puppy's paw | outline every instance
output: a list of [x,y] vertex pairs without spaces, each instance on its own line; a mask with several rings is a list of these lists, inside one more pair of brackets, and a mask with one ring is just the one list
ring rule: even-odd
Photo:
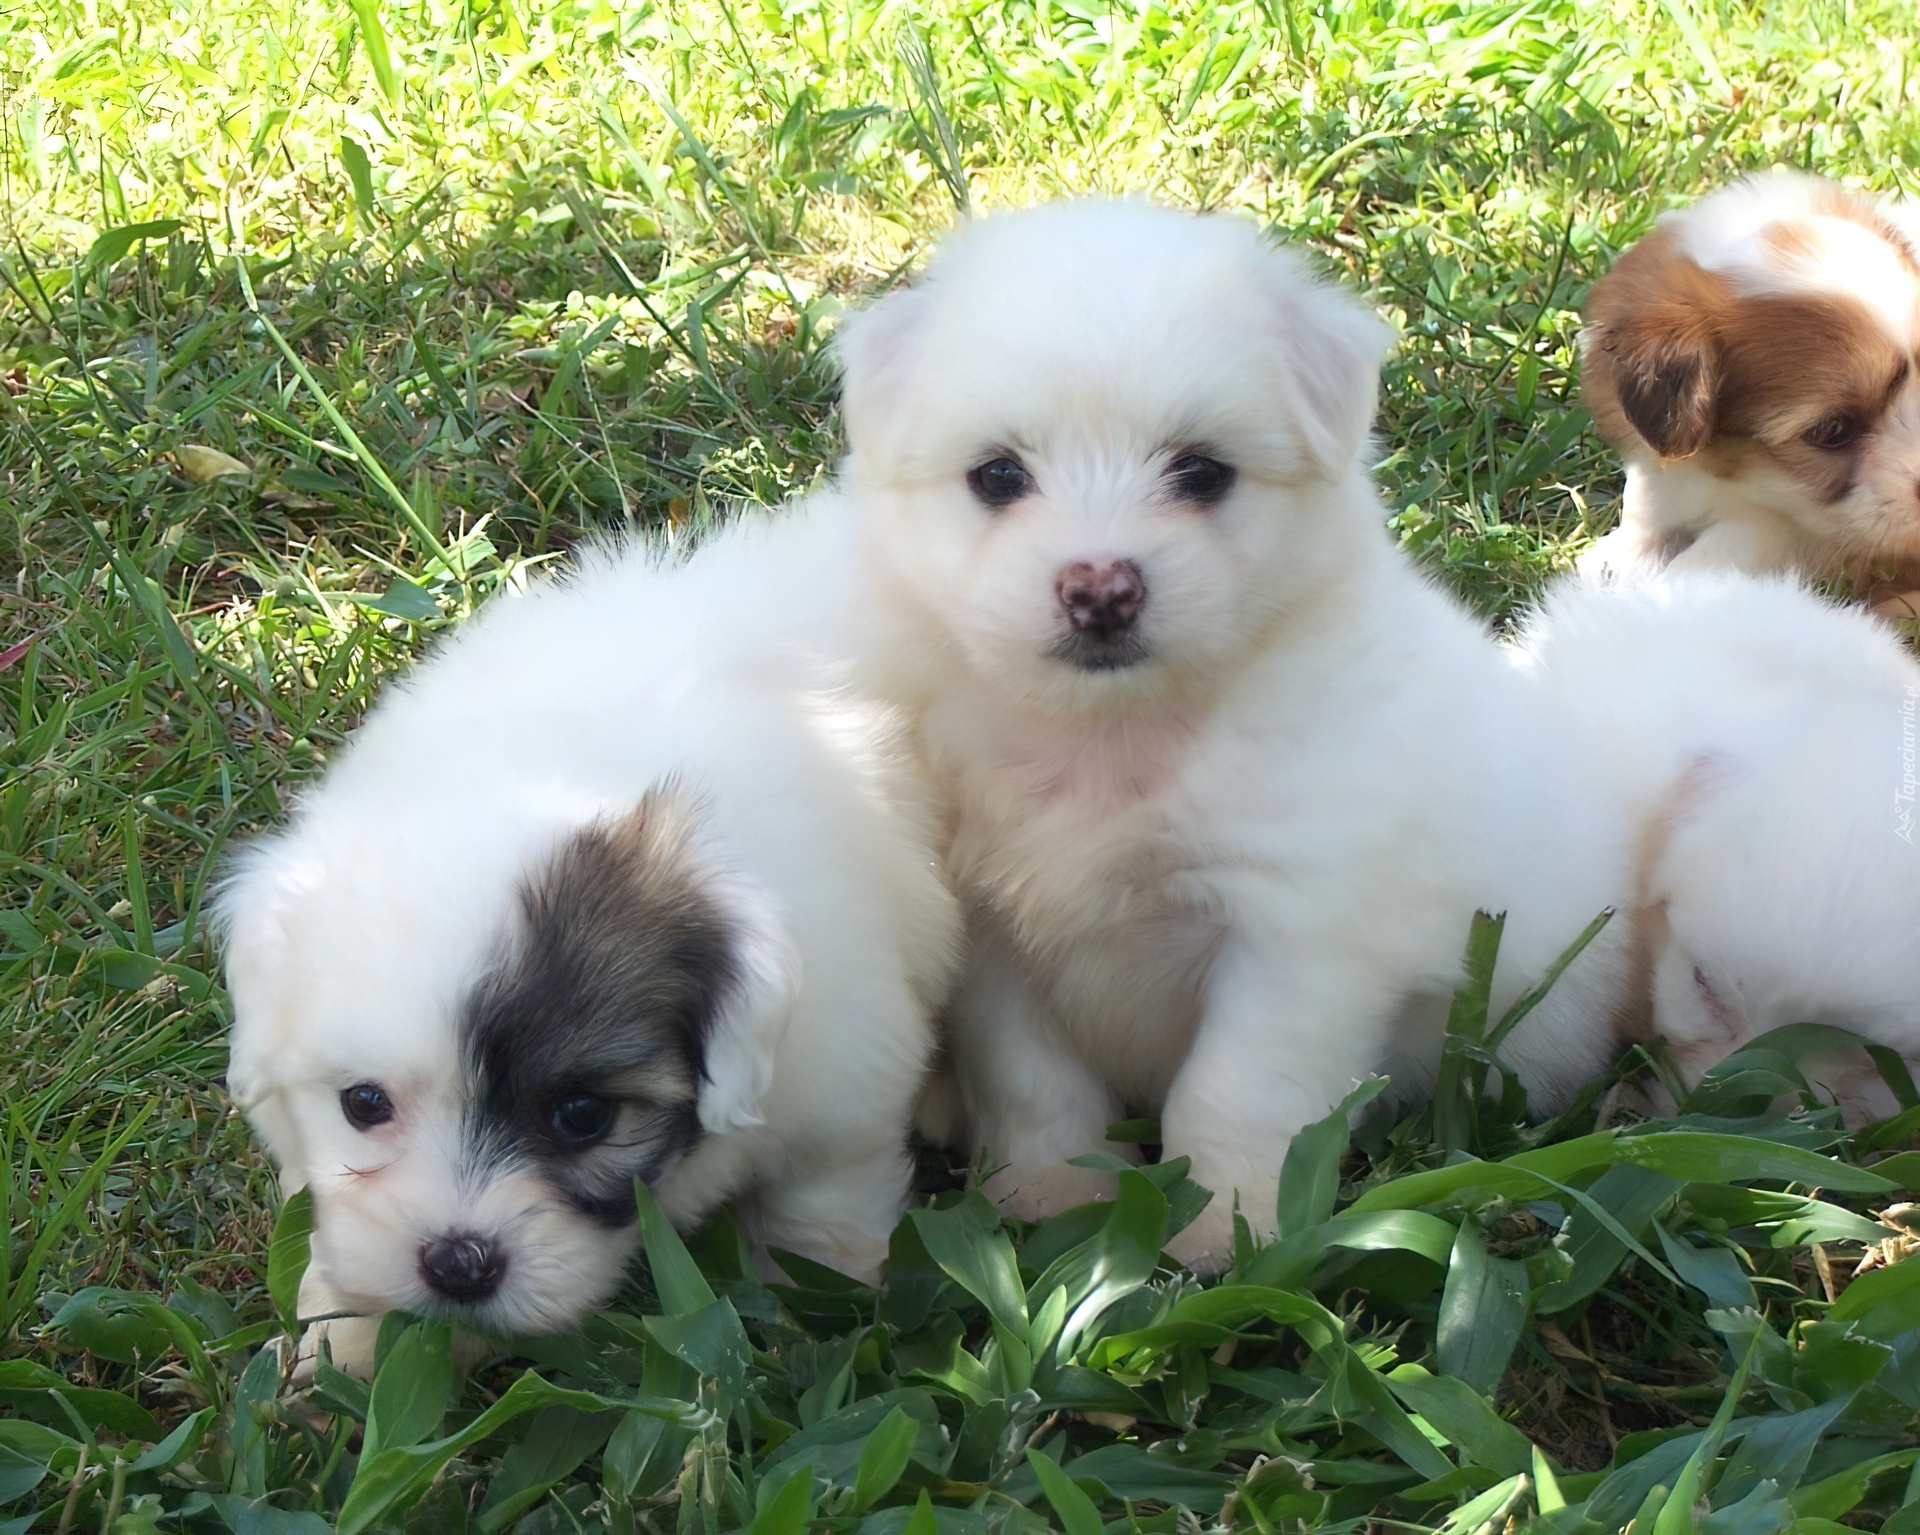
[[1014,1164],[1003,1168],[987,1181],[983,1190],[1005,1212],[1023,1220],[1038,1221],[1091,1201],[1111,1201],[1116,1195],[1115,1179],[1110,1173],[1064,1164]]
[[1231,1202],[1217,1196],[1194,1221],[1175,1236],[1167,1245],[1166,1252],[1195,1274],[1204,1277],[1217,1274],[1230,1267],[1233,1260],[1234,1224]]
[[344,1373],[365,1380],[371,1380],[375,1371],[376,1354],[380,1317],[337,1316],[308,1326],[302,1337],[293,1379],[296,1385],[311,1384],[319,1343],[325,1340],[333,1366]]

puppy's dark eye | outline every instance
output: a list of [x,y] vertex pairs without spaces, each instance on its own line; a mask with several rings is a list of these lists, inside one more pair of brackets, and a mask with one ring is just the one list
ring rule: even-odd
[[574,1094],[556,1101],[551,1110],[551,1123],[560,1140],[580,1144],[601,1138],[611,1129],[615,1116],[614,1105],[608,1099],[592,1094]]
[[358,1083],[342,1091],[340,1099],[343,1112],[348,1121],[357,1128],[365,1130],[388,1122],[394,1117],[394,1105],[385,1090],[373,1083]]
[[1842,449],[1853,443],[1864,431],[1862,423],[1852,417],[1834,415],[1823,418],[1803,434],[1803,441],[1814,447],[1832,450]]
[[1231,466],[1201,454],[1185,454],[1174,460],[1168,467],[1167,476],[1180,498],[1205,506],[1215,505],[1225,498],[1235,481],[1238,472]]
[[1011,457],[999,457],[975,467],[967,474],[967,482],[975,497],[986,505],[997,508],[1006,506],[1028,494],[1034,487],[1033,478],[1023,465]]

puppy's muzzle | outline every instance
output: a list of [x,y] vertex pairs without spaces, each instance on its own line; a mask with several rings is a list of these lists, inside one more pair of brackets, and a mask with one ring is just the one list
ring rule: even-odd
[[493,1240],[474,1233],[462,1232],[445,1235],[422,1247],[419,1259],[420,1270],[427,1283],[436,1293],[456,1301],[471,1302],[487,1299],[497,1290],[507,1267],[505,1254]]

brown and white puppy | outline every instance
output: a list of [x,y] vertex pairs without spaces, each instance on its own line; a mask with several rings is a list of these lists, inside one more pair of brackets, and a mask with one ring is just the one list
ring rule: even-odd
[[1730,568],[1753,572],[1789,569],[1849,577],[1877,602],[1920,585],[1920,251],[1914,214],[1816,177],[1781,172],[1747,178],[1663,219],[1591,290],[1582,340],[1584,390],[1598,427],[1627,462],[1622,524],[1587,553],[1583,569]]

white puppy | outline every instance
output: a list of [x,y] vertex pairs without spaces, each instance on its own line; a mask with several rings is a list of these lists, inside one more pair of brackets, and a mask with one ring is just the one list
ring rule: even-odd
[[[1521,665],[1578,712],[1581,733],[1608,768],[1609,789],[1641,832],[1633,896],[1623,914],[1650,979],[1650,1008],[1638,1021],[1665,1038],[1689,1084],[1740,1044],[1774,1027],[1810,1020],[1849,1028],[1920,1063],[1920,850],[1915,847],[1916,707],[1920,705],[1920,667],[1885,626],[1862,612],[1825,603],[1788,581],[1678,574],[1619,585],[1588,579],[1559,587],[1520,639]],[[1858,1050],[1816,1063],[1813,1074],[1856,1122],[1895,1111],[1893,1096]]]
[[[736,525],[680,565],[637,551],[588,555],[579,574],[498,599],[386,696],[286,829],[248,848],[219,897],[236,1018],[229,1085],[294,1188],[313,1190],[317,1223],[303,1313],[439,1313],[500,1333],[562,1329],[612,1292],[635,1245],[634,1177],[646,1180],[673,1221],[688,1226],[736,1194],[753,1237],[871,1279],[909,1192],[908,1124],[931,1045],[930,1020],[957,952],[958,912],[936,869],[928,799],[882,711],[847,694],[853,555],[840,509],[827,500],[768,525]],[[334,1345],[364,1366],[364,1327]]]
[[[1176,1250],[1217,1264],[1230,1243],[1233,1195],[1258,1231],[1274,1229],[1276,1177],[1289,1139],[1371,1069],[1428,1074],[1475,907],[1510,911],[1495,1005],[1518,994],[1626,884],[1627,840],[1543,702],[1481,629],[1394,550],[1362,457],[1389,328],[1236,218],[1190,216],[1135,202],[1084,202],[985,219],[949,240],[920,282],[846,322],[847,487],[868,523],[886,632],[884,690],[916,717],[925,753],[957,806],[950,868],[973,910],[977,952],[953,1014],[954,1060],[974,1144],[1004,1168],[994,1188],[1019,1213],[1040,1214],[1098,1193],[1099,1177],[1062,1166],[1126,1110],[1160,1114],[1165,1147],[1220,1195]],[[1507,1051],[1546,1102],[1604,1064],[1608,1033],[1582,1023],[1619,995],[1627,945],[1610,933],[1586,953]]]

